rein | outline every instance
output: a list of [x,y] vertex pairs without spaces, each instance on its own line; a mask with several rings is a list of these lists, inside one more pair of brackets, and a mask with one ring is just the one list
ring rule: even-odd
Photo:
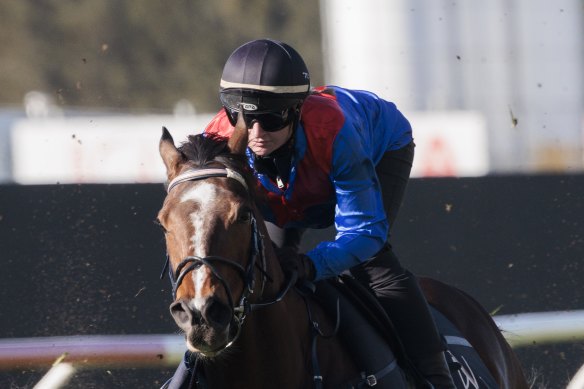
[[[255,283],[255,267],[263,274],[260,298],[264,291],[266,280],[271,281],[266,271],[266,260],[263,243],[263,237],[258,229],[256,219],[252,212],[250,223],[251,227],[251,248],[248,263],[246,268],[233,260],[218,256],[189,256],[184,258],[173,272],[168,254],[160,277],[162,279],[167,271],[171,282],[173,299],[176,300],[176,291],[188,273],[203,266],[207,266],[215,277],[219,280],[226,292],[230,306],[233,312],[233,320],[236,324],[237,330],[234,336],[222,349],[230,347],[240,335],[242,325],[247,315],[252,311],[275,304],[283,299],[297,280],[297,271],[293,273],[284,287],[272,301],[253,303],[249,302],[249,296],[254,293]],[[167,193],[181,183],[215,177],[225,177],[234,179],[243,185],[245,189],[249,191],[247,184],[241,174],[229,168],[199,168],[186,170],[168,183]],[[230,266],[238,272],[244,282],[244,290],[237,306],[234,303],[231,289],[225,280],[220,275],[216,268],[215,263],[222,263]],[[258,264],[258,257],[261,264]]]

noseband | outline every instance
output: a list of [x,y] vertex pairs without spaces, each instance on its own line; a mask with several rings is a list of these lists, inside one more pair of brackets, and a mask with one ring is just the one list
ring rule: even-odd
[[[218,256],[208,256],[204,257],[194,256],[188,256],[182,260],[174,271],[171,269],[168,253],[160,278],[162,279],[167,270],[171,282],[173,299],[176,300],[176,291],[188,273],[206,265],[211,271],[214,277],[219,280],[226,292],[229,304],[233,312],[233,319],[237,327],[236,335],[222,348],[228,348],[238,337],[245,318],[247,314],[259,308],[265,307],[281,301],[296,281],[297,273],[295,272],[284,287],[278,294],[274,300],[258,303],[250,303],[248,297],[254,293],[255,281],[255,267],[263,274],[260,297],[263,293],[266,280],[272,281],[266,273],[266,261],[263,244],[263,237],[258,229],[256,219],[252,212],[250,223],[251,227],[251,248],[248,262],[245,268],[240,264],[230,259]],[[243,185],[245,189],[249,191],[246,181],[240,173],[228,168],[199,168],[188,170],[179,175],[168,183],[167,193],[181,183],[215,177],[225,177],[234,179]],[[230,287],[216,269],[216,262],[228,265],[235,269],[243,280],[244,288],[238,306],[234,305]]]

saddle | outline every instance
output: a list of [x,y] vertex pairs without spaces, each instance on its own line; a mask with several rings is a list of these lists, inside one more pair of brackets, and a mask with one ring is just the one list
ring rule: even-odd
[[[335,308],[338,300],[340,307],[339,334],[349,351],[353,354],[361,372],[361,379],[348,384],[343,388],[388,388],[401,387],[394,384],[404,382],[404,374],[415,387],[424,386],[425,380],[417,371],[407,356],[404,348],[390,318],[370,291],[349,275],[342,275],[336,279],[320,281],[315,284],[314,296],[316,300],[333,319],[336,315]],[[476,351],[455,326],[434,307],[429,307],[445,345],[445,353],[454,382],[458,388],[483,389],[494,389],[499,387]],[[377,374],[382,370],[384,375]]]

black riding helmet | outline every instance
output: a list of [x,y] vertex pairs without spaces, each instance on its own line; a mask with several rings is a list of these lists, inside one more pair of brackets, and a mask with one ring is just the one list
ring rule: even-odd
[[288,110],[299,107],[308,94],[310,87],[309,72],[302,58],[295,49],[284,43],[268,39],[260,39],[246,43],[235,50],[228,59],[224,67],[220,84],[220,99],[231,120],[234,116],[228,114],[239,112],[242,106],[246,114],[275,113],[284,113]]

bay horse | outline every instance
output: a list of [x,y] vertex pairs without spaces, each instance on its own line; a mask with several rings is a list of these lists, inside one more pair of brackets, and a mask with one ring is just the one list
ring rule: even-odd
[[[193,135],[178,148],[165,127],[159,145],[159,150],[167,172],[167,194],[157,219],[164,231],[167,249],[167,263],[174,300],[170,306],[171,315],[184,333],[188,350],[197,357],[198,368],[205,377],[205,388],[276,388],[280,389],[353,387],[347,384],[359,377],[360,371],[352,355],[335,331],[335,323],[312,298],[294,287],[295,273],[290,277],[282,271],[258,207],[262,199],[254,193],[255,179],[246,163],[247,129],[240,119],[233,135],[228,140],[209,135]],[[461,291],[431,279],[420,279],[421,285],[430,303],[452,321],[479,354],[500,388],[528,389],[519,361],[489,315],[477,302]],[[390,387],[409,388],[413,384],[405,378]],[[321,335],[318,342],[314,342],[315,326]]]

